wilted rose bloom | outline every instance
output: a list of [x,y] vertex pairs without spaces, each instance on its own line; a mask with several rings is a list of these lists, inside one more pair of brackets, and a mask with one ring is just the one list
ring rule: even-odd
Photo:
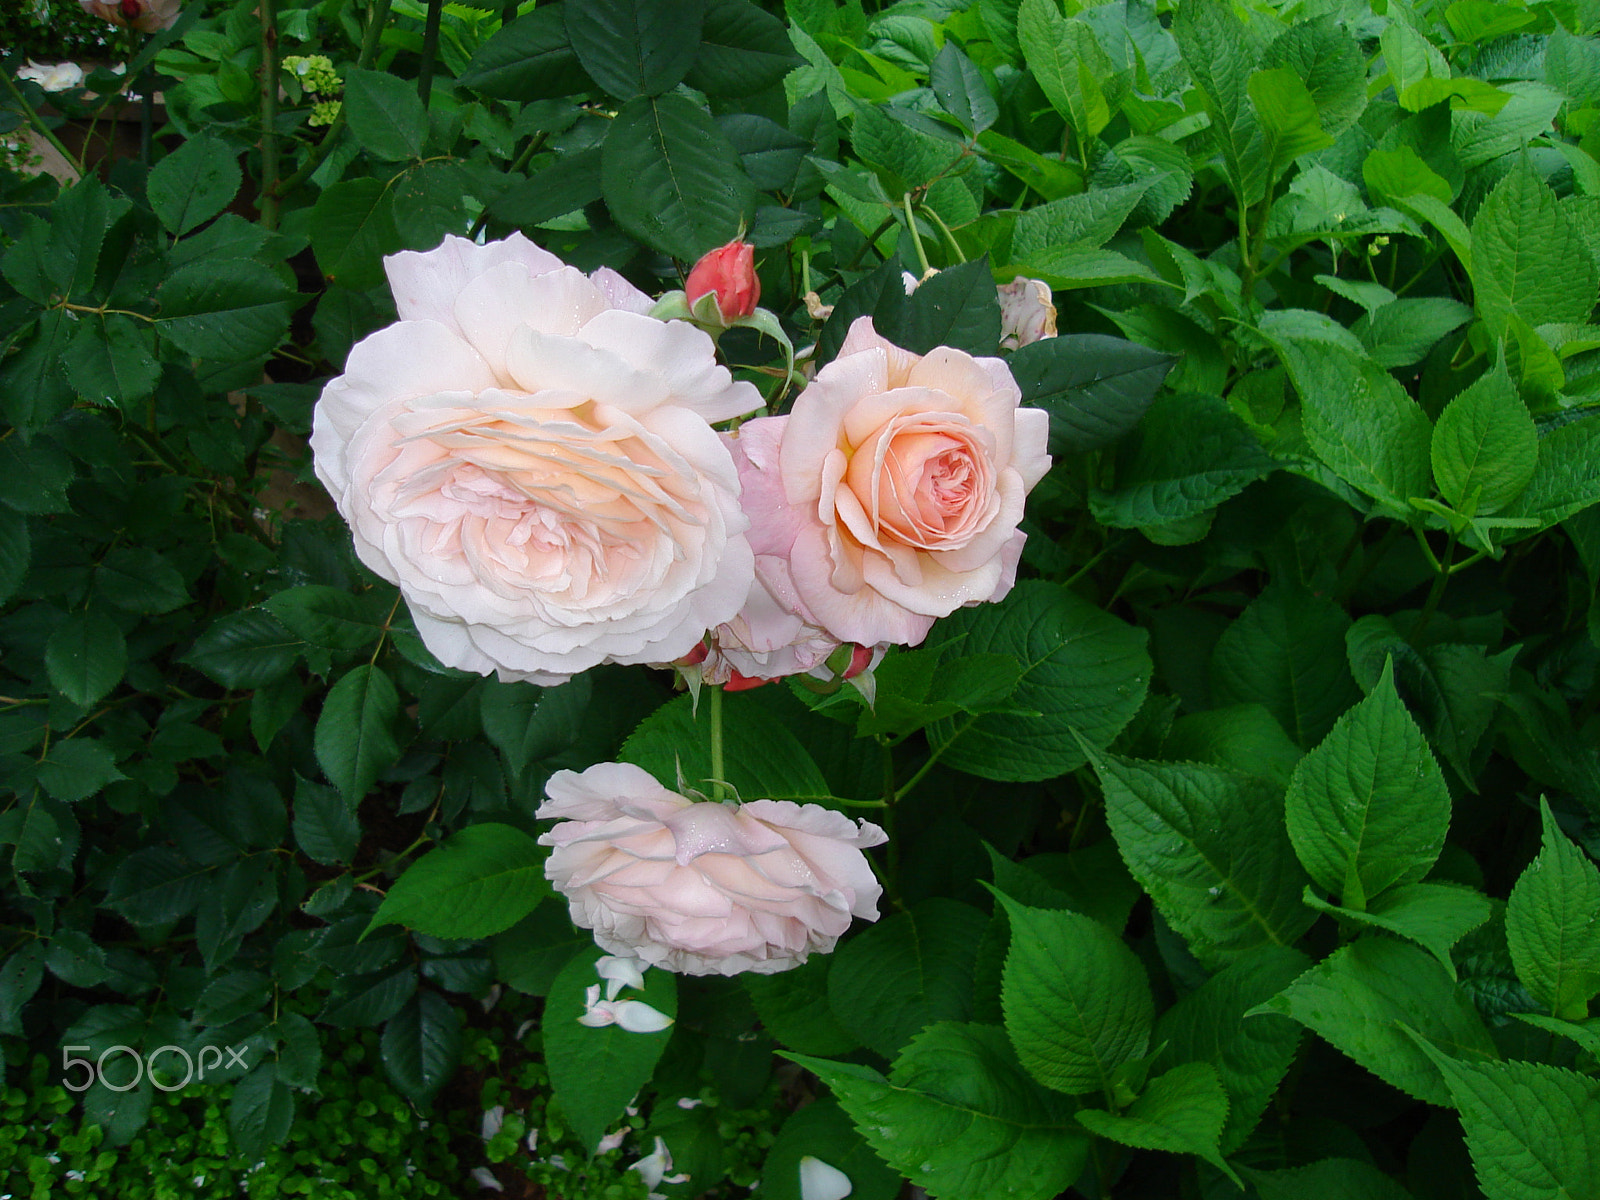
[[80,87],[84,78],[84,72],[78,64],[71,62],[63,62],[51,64],[40,64],[29,60],[28,64],[17,71],[16,78],[37,83],[45,92],[57,92]]
[[1026,494],[1049,469],[1047,413],[1020,406],[1021,393],[1005,362],[941,346],[923,357],[894,346],[876,333],[868,316],[854,321],[838,355],[797,398],[781,434],[779,465],[787,504],[803,521],[788,554],[788,575],[802,609],[833,638],[863,645],[921,643],[935,620],[969,604],[1001,599],[1013,586],[1024,536],[1018,528]]
[[181,14],[183,0],[79,0],[83,8],[90,15],[119,26],[135,28],[147,33],[154,33],[172,26]]
[[736,806],[694,801],[667,789],[639,766],[604,762],[579,773],[561,770],[550,778],[538,817],[561,819],[539,842],[554,847],[545,867],[547,877],[568,900],[573,922],[594,932],[596,942],[611,954],[633,954],[653,965],[684,974],[774,973],[802,964],[811,952],[829,952],[856,916],[875,921],[881,889],[861,850],[887,840],[881,828],[820,806],[759,799]]
[[690,305],[706,293],[715,293],[719,309],[725,321],[748,317],[755,311],[760,295],[760,284],[754,268],[754,247],[739,238],[702,256],[690,271],[685,283],[685,296]]
[[1001,311],[1001,348],[1015,350],[1039,340],[1056,336],[1056,310],[1052,302],[1051,289],[1042,280],[1019,277],[998,288]]
[[316,470],[351,527],[357,553],[371,569],[399,585],[427,647],[447,665],[513,680],[552,684],[601,662],[656,663],[684,655],[711,628],[735,615],[749,592],[753,569],[732,455],[709,425],[759,408],[761,396],[715,363],[711,338],[689,324],[649,318],[650,299],[605,267],[587,277],[518,235],[482,247],[457,237],[428,253],[404,252],[385,260],[401,320],[359,342],[316,406],[312,439]]

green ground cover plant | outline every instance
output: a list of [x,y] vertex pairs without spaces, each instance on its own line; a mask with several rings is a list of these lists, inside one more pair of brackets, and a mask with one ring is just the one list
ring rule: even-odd
[[[27,69],[51,44],[0,24],[0,136],[50,146],[66,165],[58,177],[0,169],[0,1174],[11,1194],[1543,1199],[1600,1195],[1600,3],[1595,0],[129,0],[110,30],[120,71],[49,91]],[[550,456],[612,439],[529,510],[552,523],[482,544],[495,562],[589,518],[571,496],[599,476],[619,495],[656,497],[681,457],[698,485],[655,520],[678,572],[704,555],[695,605],[744,561],[736,604],[701,622],[645,589],[660,612],[628,643],[592,600],[558,652],[549,627],[497,641],[430,608],[337,406],[383,384],[413,433],[451,405],[499,420],[536,391],[572,415]],[[724,801],[696,849],[640,850],[614,829],[598,845],[724,879],[765,854],[774,829],[830,830],[836,887],[789,881],[773,905],[819,915],[731,949],[729,926],[690,947],[693,921],[647,887],[643,927],[563,865],[577,787],[657,788],[625,814],[650,836]],[[929,438],[928,475],[897,476],[843,425],[840,466],[795,474],[825,398],[864,354],[953,374],[875,384],[875,404],[977,372],[1006,397],[975,417],[895,409]],[[766,495],[805,528],[780,553],[816,657],[759,683],[730,657],[737,603],[752,577],[744,520]],[[557,326],[567,310],[498,301],[566,281],[722,389],[694,415],[638,372],[589,375]],[[992,549],[963,557],[968,516],[993,492]],[[677,414],[582,426],[608,397]],[[134,122],[142,149],[100,154],[112,120]],[[516,328],[491,349],[452,350],[500,320]]]

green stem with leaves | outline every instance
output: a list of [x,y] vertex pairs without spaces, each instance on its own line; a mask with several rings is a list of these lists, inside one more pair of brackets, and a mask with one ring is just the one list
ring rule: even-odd
[[34,130],[50,144],[61,156],[81,174],[83,170],[83,161],[73,155],[48,127],[44,123],[42,119],[29,103],[8,72],[0,71],[0,77]]

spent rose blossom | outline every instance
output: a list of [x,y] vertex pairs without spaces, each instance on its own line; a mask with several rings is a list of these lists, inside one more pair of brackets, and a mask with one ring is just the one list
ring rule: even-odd
[[573,923],[593,930],[596,942],[609,953],[636,956],[653,965],[684,974],[775,973],[803,963],[811,952],[829,952],[856,916],[875,921],[881,889],[861,850],[887,840],[880,828],[819,806],[761,799],[735,806],[692,800],[664,787],[644,770],[631,764],[600,763],[581,773],[560,770],[550,778],[538,817],[559,820],[539,841],[553,847],[545,868],[547,877],[568,900]]
[[1001,335],[1000,346],[1004,349],[1015,350],[1039,340],[1056,337],[1056,310],[1052,302],[1051,288],[1044,281],[1020,276],[998,289],[1001,312]]
[[696,263],[687,276],[684,289],[687,302],[691,305],[702,296],[713,292],[724,321],[729,322],[750,316],[755,311],[760,295],[760,284],[754,268],[754,247],[737,238],[723,246],[708,252]]
[[181,14],[183,0],[80,0],[81,7],[90,15],[118,26],[134,28],[146,33],[155,33],[174,25]]
[[84,79],[83,69],[74,62],[62,62],[50,64],[42,64],[29,60],[26,66],[17,70],[16,79],[36,82],[45,92],[58,92],[80,87]]
[[841,642],[919,644],[937,619],[963,606],[1002,598],[1012,588],[1025,534],[1018,529],[1027,493],[1049,469],[1047,413],[1020,405],[1021,393],[1005,362],[942,346],[920,357],[879,337],[868,316],[854,321],[838,355],[798,397],[780,435],[779,468],[787,503],[803,522],[787,554],[788,577],[798,601],[797,612]]
[[454,236],[428,253],[404,252],[384,260],[401,319],[353,347],[342,375],[327,384],[316,407],[311,441],[317,473],[351,527],[357,553],[371,569],[399,585],[428,649],[447,665],[512,680],[551,684],[602,662],[647,663],[679,658],[743,604],[754,572],[732,454],[709,425],[759,408],[760,394],[716,364],[711,338],[688,324],[651,318],[649,298],[605,267],[587,277],[518,235],[483,247]]

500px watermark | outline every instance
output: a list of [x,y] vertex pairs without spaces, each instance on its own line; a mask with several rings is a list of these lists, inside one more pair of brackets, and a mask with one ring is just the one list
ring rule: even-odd
[[[74,1051],[90,1051],[92,1047],[85,1045],[62,1046],[63,1085],[69,1090],[81,1093],[98,1081],[112,1091],[123,1092],[136,1088],[148,1070],[151,1083],[157,1088],[169,1092],[179,1090],[194,1079],[203,1080],[208,1067],[246,1067],[245,1048],[202,1046],[195,1057],[184,1048],[170,1044],[159,1047],[146,1056],[131,1047],[119,1044],[108,1047],[95,1060],[73,1056]],[[183,1061],[185,1072],[181,1080],[175,1083],[163,1082],[154,1071],[157,1058],[169,1052]],[[119,1053],[128,1055],[135,1068],[130,1082],[113,1083],[106,1076],[106,1063]],[[80,1066],[84,1073],[80,1082],[73,1079],[70,1072]],[[213,1056],[208,1064],[207,1055]]]

